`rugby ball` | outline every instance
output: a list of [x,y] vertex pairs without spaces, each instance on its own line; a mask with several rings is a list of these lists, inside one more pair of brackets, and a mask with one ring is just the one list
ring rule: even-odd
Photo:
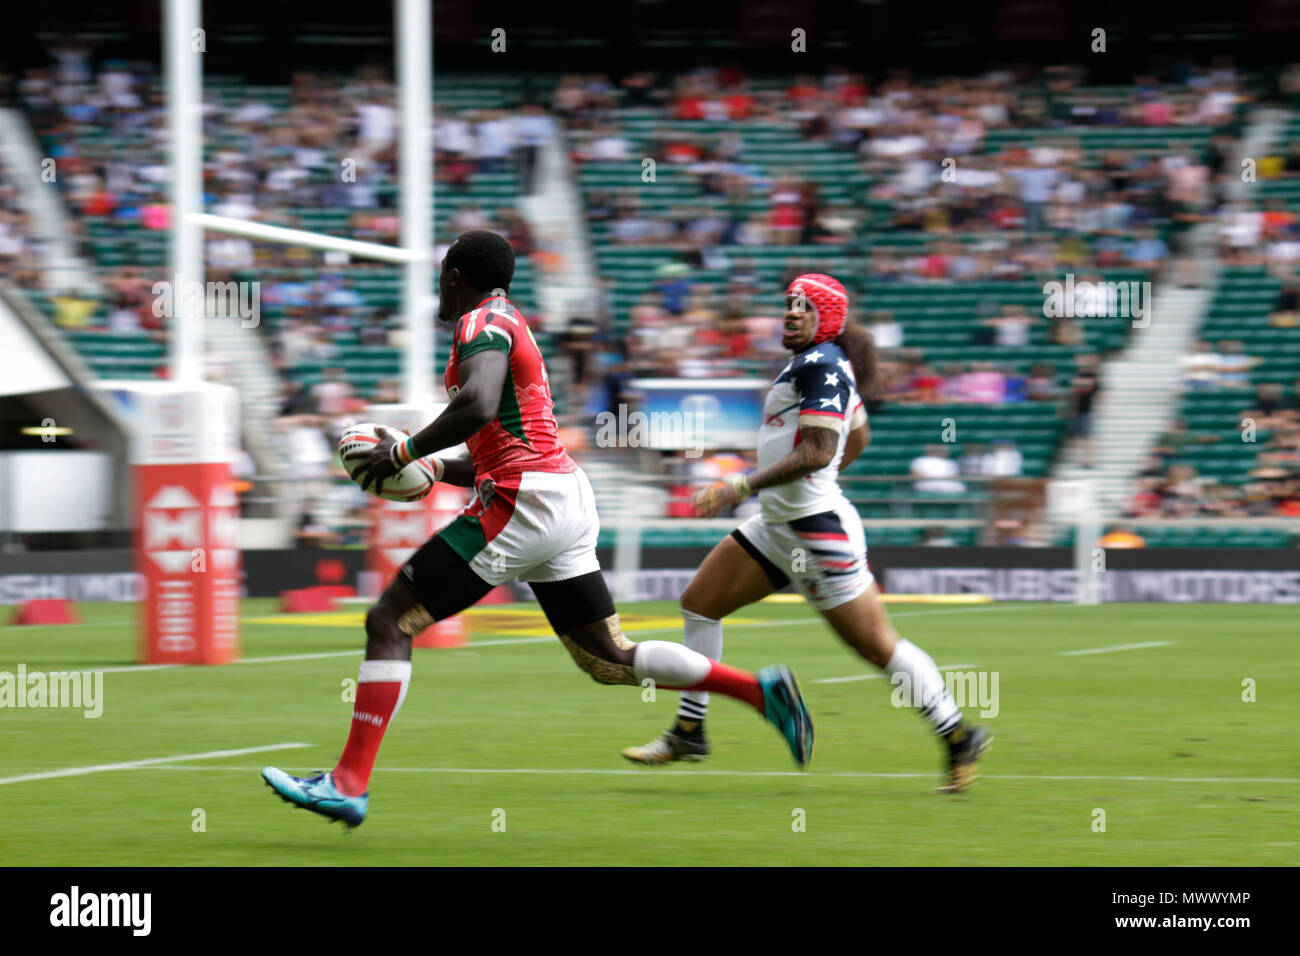
[[[403,440],[406,432],[373,423],[362,423],[348,427],[339,441],[338,451],[344,467],[353,481],[360,485],[365,473],[362,467],[365,458],[379,441],[388,434]],[[431,492],[436,482],[433,467],[421,458],[405,466],[401,471],[381,483],[382,487],[377,489],[372,485],[367,492],[391,501],[408,502],[422,499]]]

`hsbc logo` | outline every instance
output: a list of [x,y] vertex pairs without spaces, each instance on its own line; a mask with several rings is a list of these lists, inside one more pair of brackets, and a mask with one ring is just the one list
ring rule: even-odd
[[[157,515],[158,510],[175,510],[184,509],[197,511],[201,509],[201,504],[182,486],[169,485],[160,489],[145,505],[146,511],[147,546],[160,534],[172,534],[170,520],[164,515]],[[196,521],[193,528],[199,533],[186,537],[185,541],[193,538],[196,544],[200,543],[201,533],[201,523]],[[155,523],[156,530],[150,529],[151,517],[157,519]],[[165,544],[171,538],[161,540]]]
[[174,541],[179,544],[191,543],[195,548],[201,544],[201,512],[196,510],[178,515],[174,518],[170,518],[164,513],[155,511],[146,513],[146,547],[151,549],[166,545]]
[[201,504],[184,487],[172,485],[161,488],[145,505],[143,519],[143,547],[150,558],[164,571],[170,574],[178,574],[188,570],[193,549],[203,545],[203,516]]
[[146,587],[146,636],[149,662],[219,663],[230,659],[239,642],[239,503],[224,472],[199,461],[178,465],[149,465],[140,469],[139,559]]

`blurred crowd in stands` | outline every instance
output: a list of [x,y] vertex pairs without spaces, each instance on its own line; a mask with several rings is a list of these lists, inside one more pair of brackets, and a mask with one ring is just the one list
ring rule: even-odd
[[[726,68],[699,69],[670,83],[639,73],[614,86],[603,75],[564,77],[554,102],[575,137],[574,159],[582,163],[667,162],[696,180],[703,195],[727,197],[724,213],[679,207],[655,214],[641,208],[636,186],[591,197],[592,218],[610,221],[613,241],[707,250],[716,246],[835,244],[869,239],[872,232],[911,233],[928,237],[920,248],[905,254],[871,249],[873,277],[915,280],[1019,277],[1054,269],[1104,268],[1122,265],[1157,269],[1181,244],[1187,228],[1211,216],[1221,203],[1224,175],[1236,175],[1235,143],[1248,97],[1234,68],[1187,70],[1172,83],[1139,76],[1132,87],[1101,94],[1090,91],[1081,70],[1062,67],[1034,77],[995,72],[976,78],[946,78],[922,82],[900,72],[875,85],[848,70],[832,69],[821,77],[797,76],[783,86],[753,86],[742,72]],[[871,185],[854,203],[831,206],[820,201],[817,183],[793,175],[777,175],[748,163],[741,132],[753,124],[791,128],[793,138],[855,153]],[[1206,135],[1189,140],[1173,136],[1156,150],[1111,146],[1093,153],[1079,136],[1081,129],[1204,127]],[[615,107],[654,107],[662,119],[648,143],[636,144],[619,126]],[[989,135],[1029,128],[1060,131],[1027,144]],[[696,133],[690,124],[701,119],[736,124],[721,133]],[[757,195],[767,199],[765,212],[751,215],[745,200]],[[968,240],[964,252],[946,238]]]
[[[1253,516],[1300,517],[1300,378],[1288,389],[1278,382],[1252,383],[1251,372],[1263,358],[1245,353],[1241,341],[1227,340],[1214,343],[1199,341],[1179,360],[1183,387],[1190,394],[1220,394],[1240,396],[1240,406],[1217,430],[1196,430],[1183,420],[1174,421],[1140,471],[1139,489],[1128,512],[1131,518],[1184,517],[1244,517]],[[1257,451],[1245,482],[1233,483],[1200,474],[1189,459],[1224,448],[1227,443],[1244,443]],[[1278,308],[1295,309],[1294,303],[1283,301]]]
[[[1210,382],[1198,378],[1200,388],[1231,388],[1242,392],[1242,407],[1235,417],[1238,425],[1234,431],[1195,431],[1181,419],[1170,426],[1140,472],[1139,487],[1128,513],[1131,518],[1243,517],[1266,516],[1300,518],[1300,380],[1296,381],[1289,397],[1279,383],[1260,383],[1251,397],[1249,382]],[[1237,485],[1200,474],[1187,459],[1200,450],[1212,450],[1228,442],[1246,442],[1259,449],[1246,481]]]
[[996,440],[991,446],[981,443],[969,443],[963,449],[959,459],[954,460],[948,446],[941,444],[928,445],[910,464],[909,474],[917,480],[912,485],[917,492],[936,494],[964,494],[968,488],[960,477],[1005,478],[1020,477],[1024,458],[1011,438]]
[[19,188],[0,173],[0,277],[23,288],[33,288],[40,284],[40,273],[38,265],[34,258],[28,215],[19,199]]
[[[600,279],[598,301],[570,321],[560,342],[569,410],[617,408],[635,377],[766,376],[786,354],[780,344],[781,288],[767,288],[746,249],[793,246],[787,277],[822,269],[817,250],[857,257],[870,284],[1022,279],[1071,272],[1096,280],[1114,268],[1162,269],[1190,255],[1189,228],[1213,221],[1223,257],[1230,264],[1270,266],[1284,281],[1269,322],[1279,328],[1300,327],[1300,221],[1283,200],[1242,203],[1224,187],[1240,173],[1237,143],[1251,95],[1233,67],[1221,63],[1105,90],[1088,87],[1077,68],[924,81],[899,72],[874,83],[844,68],[776,83],[724,66],[669,78],[650,74],[562,76],[546,104],[530,93],[509,109],[438,109],[434,118],[435,176],[454,209],[436,242],[438,259],[455,233],[477,227],[503,232],[522,256],[550,254],[515,205],[474,196],[475,179],[513,170],[524,196],[538,188],[543,146],[563,123],[575,165],[629,164],[631,186],[586,194],[585,214],[618,245],[666,247],[680,251],[618,325],[617,284]],[[205,110],[204,208],[216,214],[304,228],[298,210],[343,210],[346,236],[388,244],[399,242],[396,89],[382,73],[363,71],[349,79],[299,74],[281,99],[211,94]],[[16,94],[55,169],[75,238],[88,239],[92,221],[107,236],[169,235],[165,107],[156,66],[95,62],[84,49],[69,44],[17,83]],[[347,379],[342,362],[352,347],[403,347],[398,316],[365,302],[354,281],[376,267],[330,255],[211,234],[206,244],[208,279],[221,282],[244,270],[259,274],[261,302],[282,308],[283,319],[263,326],[274,365],[286,381],[279,415],[297,460],[329,477],[339,422],[371,403],[398,400],[398,383],[387,379],[363,391]],[[1096,356],[1087,354],[1079,318],[1045,318],[1020,305],[992,304],[970,345],[1007,349],[1008,361],[936,362],[908,343],[904,325],[888,312],[859,313],[881,347],[881,403],[1003,403],[1055,401],[1088,460],[1093,402],[1099,386]],[[1208,438],[1175,426],[1148,467],[1132,516],[1300,514],[1300,410],[1294,393],[1264,385],[1254,397],[1261,449],[1251,483],[1240,488],[1203,479],[1176,458],[1183,444]],[[153,282],[170,278],[165,264],[102,264],[96,289],[66,290],[51,302],[58,325],[166,339],[167,325],[154,308]],[[851,155],[864,185],[849,201],[825,199],[823,186],[798,168],[762,169],[747,151],[746,130],[787,129],[793,141]],[[1013,442],[966,448],[958,461],[939,445],[914,459],[910,476],[918,490],[962,492],[966,476],[1015,476],[1023,464]],[[0,277],[27,289],[42,284],[21,187],[0,181]],[[1228,341],[1199,344],[1181,363],[1187,389],[1248,391],[1257,357]],[[347,482],[322,485],[304,522],[304,540],[348,528],[364,501]],[[668,165],[710,202],[651,205],[640,200],[642,159]],[[1067,386],[1051,364],[1018,367],[1015,349],[1044,342],[1073,348],[1077,369]],[[1081,130],[1170,129],[1158,147],[1110,144],[1094,149]],[[1299,142],[1259,162],[1260,179],[1300,177]],[[657,117],[645,142],[622,127],[618,110],[632,107]],[[290,373],[300,362],[325,366],[324,380],[308,389]],[[720,289],[693,281],[700,267],[728,273]],[[1193,286],[1199,277],[1176,270],[1174,280]],[[730,124],[719,132],[698,128],[709,121]],[[1045,130],[1030,143],[1016,131]]]
[[[205,99],[204,201],[206,212],[311,230],[296,214],[299,209],[342,210],[347,216],[339,226],[348,238],[398,245],[400,234],[396,170],[398,121],[395,86],[378,72],[362,71],[350,81],[302,73],[294,76],[286,105],[273,98],[223,96],[217,83]],[[82,47],[56,50],[57,62],[48,69],[32,69],[18,82],[18,96],[57,173],[55,180],[74,216],[70,224],[85,236],[89,221],[100,223],[104,236],[156,235],[164,242],[170,227],[165,106],[155,65],[107,62],[95,70]],[[461,190],[475,174],[517,170],[527,193],[533,186],[540,144],[553,133],[554,123],[541,106],[530,104],[515,110],[437,110],[434,127],[437,179]],[[388,336],[389,316],[364,307],[350,280],[377,265],[325,254],[325,274],[311,281],[263,281],[262,301],[284,303],[322,351],[341,324],[376,342]],[[152,315],[152,283],[170,278],[164,256],[157,265],[101,265],[98,273],[108,297],[91,308],[60,308],[63,324],[166,335],[166,327]],[[238,270],[320,269],[320,254],[210,233],[205,246],[209,281],[226,281]],[[460,202],[438,241],[440,251],[464,228],[491,228],[507,236],[521,255],[530,255],[537,245],[524,217],[510,205],[487,209]],[[5,241],[11,214],[6,193],[0,191],[0,269],[19,248]],[[89,290],[79,290],[72,299],[94,299]]]
[[[1237,266],[1264,265],[1286,281],[1294,299],[1297,271],[1300,266],[1300,218],[1288,208],[1285,199],[1271,196],[1258,205],[1241,200],[1235,200],[1224,207],[1218,225],[1220,251],[1225,264]],[[1300,178],[1300,140],[1291,146],[1278,175],[1287,178]],[[1296,311],[1293,303],[1289,312]]]

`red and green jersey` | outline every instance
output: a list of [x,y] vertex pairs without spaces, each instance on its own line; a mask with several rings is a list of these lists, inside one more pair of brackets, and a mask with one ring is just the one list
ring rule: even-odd
[[531,471],[568,474],[578,468],[560,441],[544,359],[522,315],[505,297],[489,297],[458,320],[444,381],[450,398],[460,390],[459,361],[490,348],[508,355],[508,368],[496,417],[466,441],[479,479],[489,474],[495,478]]

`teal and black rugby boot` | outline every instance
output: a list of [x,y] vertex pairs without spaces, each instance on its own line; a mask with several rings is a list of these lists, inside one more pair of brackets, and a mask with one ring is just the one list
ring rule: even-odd
[[782,733],[796,762],[801,766],[806,766],[811,760],[814,744],[814,731],[812,717],[805,704],[799,684],[793,672],[783,664],[761,668],[756,674],[762,689],[764,701],[764,717]]
[[329,772],[308,778],[297,778],[275,767],[267,767],[262,770],[262,776],[269,787],[285,801],[301,808],[313,811],[335,821],[342,821],[349,827],[357,827],[363,822],[368,810],[368,791],[358,796],[349,796],[339,792]]

